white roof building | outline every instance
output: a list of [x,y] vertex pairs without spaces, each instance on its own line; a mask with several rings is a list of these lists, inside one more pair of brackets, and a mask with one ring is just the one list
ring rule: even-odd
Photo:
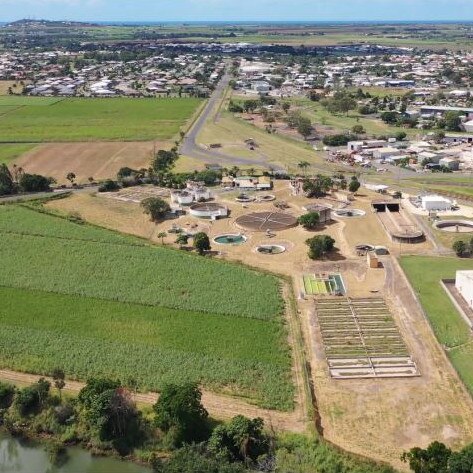
[[456,274],[455,286],[458,291],[471,309],[473,309],[473,270],[465,270],[461,271],[457,271]]
[[426,196],[421,197],[422,208],[427,211],[443,211],[450,210],[452,205],[451,201],[442,196],[436,195],[430,195]]

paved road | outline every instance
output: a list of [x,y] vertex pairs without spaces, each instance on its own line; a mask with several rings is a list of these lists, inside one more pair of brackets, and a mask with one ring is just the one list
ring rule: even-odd
[[197,143],[197,137],[206,123],[210,118],[213,111],[216,111],[223,98],[231,78],[229,74],[225,74],[216,87],[199,117],[186,135],[180,148],[180,154],[196,159],[200,160],[206,163],[218,164],[224,167],[239,166],[272,167],[275,170],[284,170],[283,168],[269,163],[263,160],[257,160],[250,158],[240,158],[214,150],[204,148]]

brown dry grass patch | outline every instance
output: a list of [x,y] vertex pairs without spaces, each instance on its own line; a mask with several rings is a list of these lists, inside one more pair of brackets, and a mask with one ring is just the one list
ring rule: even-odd
[[149,167],[154,148],[158,149],[169,149],[172,145],[168,142],[128,142],[124,143],[114,142],[98,142],[94,143],[55,143],[40,145],[25,154],[14,163],[24,168],[26,172],[41,174],[55,178],[59,184],[67,183],[66,176],[69,172],[75,173],[79,184],[87,181],[89,177],[99,180],[116,177],[117,171],[122,167],[126,166],[136,169]]

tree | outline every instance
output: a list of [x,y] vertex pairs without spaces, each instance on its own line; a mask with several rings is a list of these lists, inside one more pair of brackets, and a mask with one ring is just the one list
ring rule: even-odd
[[72,183],[73,185],[76,178],[76,174],[72,172],[71,172],[67,174],[66,177],[67,180],[70,181],[71,185]]
[[40,378],[37,383],[18,391],[15,398],[14,405],[20,415],[25,416],[40,411],[43,407],[49,395],[50,383],[43,378]]
[[306,240],[306,243],[309,247],[309,259],[320,259],[333,250],[335,242],[334,239],[327,235],[318,235]]
[[298,168],[299,168],[303,170],[304,174],[305,175],[307,168],[310,167],[310,163],[307,161],[301,161],[297,164]]
[[322,197],[328,192],[332,185],[332,181],[330,177],[325,176],[321,175],[317,175],[315,179],[308,179],[304,180],[303,185],[303,190],[307,197],[309,198],[313,197],[317,198]]
[[366,133],[366,132],[363,126],[359,124],[353,126],[351,131],[356,134],[362,134]]
[[169,204],[165,201],[158,197],[150,197],[145,199],[141,202],[141,206],[144,210],[145,214],[150,215],[150,219],[154,222],[158,222],[162,220],[165,216],[167,212],[171,211]]
[[468,248],[465,242],[461,240],[458,240],[453,243],[452,248],[458,257],[462,257],[466,252]]
[[383,122],[387,123],[392,125],[397,123],[398,117],[398,113],[394,111],[387,111],[389,112],[384,112],[381,114],[381,118]]
[[156,455],[151,461],[154,473],[248,473],[242,464],[236,463],[230,463],[222,458],[215,458],[209,455],[204,446],[200,445],[186,445],[172,453],[170,457],[167,461],[161,461]]
[[151,165],[153,170],[158,174],[160,174],[168,172],[172,169],[175,164],[175,161],[179,158],[176,147],[169,151],[165,150],[159,150],[154,157]]
[[209,430],[208,421],[208,413],[201,403],[202,394],[197,385],[193,383],[189,383],[182,385],[167,385],[161,391],[159,399],[153,407],[155,414],[155,425],[165,432],[173,431],[175,447],[186,443],[196,442],[204,440],[208,437]]
[[186,234],[180,233],[176,239],[175,243],[178,244],[179,244],[180,248],[188,244],[189,236]]
[[352,176],[348,188],[349,192],[354,193],[356,193],[359,189],[361,185],[356,176]]
[[156,235],[158,236],[156,237],[161,239],[161,244],[164,245],[164,239],[167,235],[167,233],[165,232],[160,232]]
[[408,452],[403,453],[401,457],[402,461],[409,464],[409,466],[414,473],[447,473],[448,461],[452,453],[450,449],[446,447],[443,443],[433,442],[425,450],[417,447],[412,449]]
[[231,462],[242,461],[246,463],[256,461],[258,457],[269,452],[269,440],[263,430],[264,423],[261,418],[250,419],[238,414],[227,424],[221,425],[215,428],[209,440],[209,450],[216,455],[217,458],[224,458]]
[[211,248],[210,242],[209,238],[207,234],[203,232],[199,232],[194,235],[193,242],[194,247],[200,255],[203,255],[205,252],[210,250]]
[[298,223],[308,230],[311,230],[317,227],[318,224],[320,219],[320,216],[318,212],[308,212],[298,218]]
[[469,473],[473,472],[473,444],[471,444],[460,450],[462,451],[452,453],[449,459],[448,464],[449,469],[448,470],[449,473]]
[[109,179],[105,181],[99,186],[98,192],[112,192],[116,191],[120,189],[120,187],[118,183],[110,179]]
[[258,108],[259,104],[257,100],[245,100],[243,103],[243,110],[248,113],[252,113],[253,112]]
[[86,386],[81,389],[78,396],[78,401],[87,409],[91,407],[93,403],[97,396],[106,391],[116,389],[121,385],[118,381],[112,380],[105,378],[92,378],[87,381]]
[[306,139],[309,137],[312,132],[312,125],[310,119],[306,117],[300,117],[300,118],[297,125],[297,131]]
[[55,387],[59,391],[59,395],[61,399],[62,397],[62,390],[65,386],[65,371],[59,368],[55,368],[52,373],[51,375],[53,379]]
[[460,131],[460,127],[462,122],[461,117],[459,113],[454,111],[450,111],[446,113],[444,118],[445,130],[450,131]]
[[15,389],[14,386],[4,383],[0,383],[0,409],[8,409],[12,404],[14,397],[15,393]]
[[0,164],[0,195],[9,195],[15,193],[15,187],[12,175],[9,170],[6,164]]
[[24,173],[20,178],[19,183],[19,187],[22,192],[46,192],[50,190],[51,179],[40,175],[34,174],[30,174]]
[[399,131],[401,132],[396,133],[395,137],[397,141],[402,141],[407,137],[407,133],[403,131]]

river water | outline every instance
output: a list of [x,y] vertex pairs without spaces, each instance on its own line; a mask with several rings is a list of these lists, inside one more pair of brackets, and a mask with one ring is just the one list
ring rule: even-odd
[[83,449],[74,447],[68,449],[68,458],[65,464],[60,467],[56,467],[52,465],[43,445],[35,442],[27,442],[12,437],[4,433],[0,433],[0,473],[150,473],[151,470],[132,463],[121,461],[117,459],[102,457],[94,457],[87,451]]

